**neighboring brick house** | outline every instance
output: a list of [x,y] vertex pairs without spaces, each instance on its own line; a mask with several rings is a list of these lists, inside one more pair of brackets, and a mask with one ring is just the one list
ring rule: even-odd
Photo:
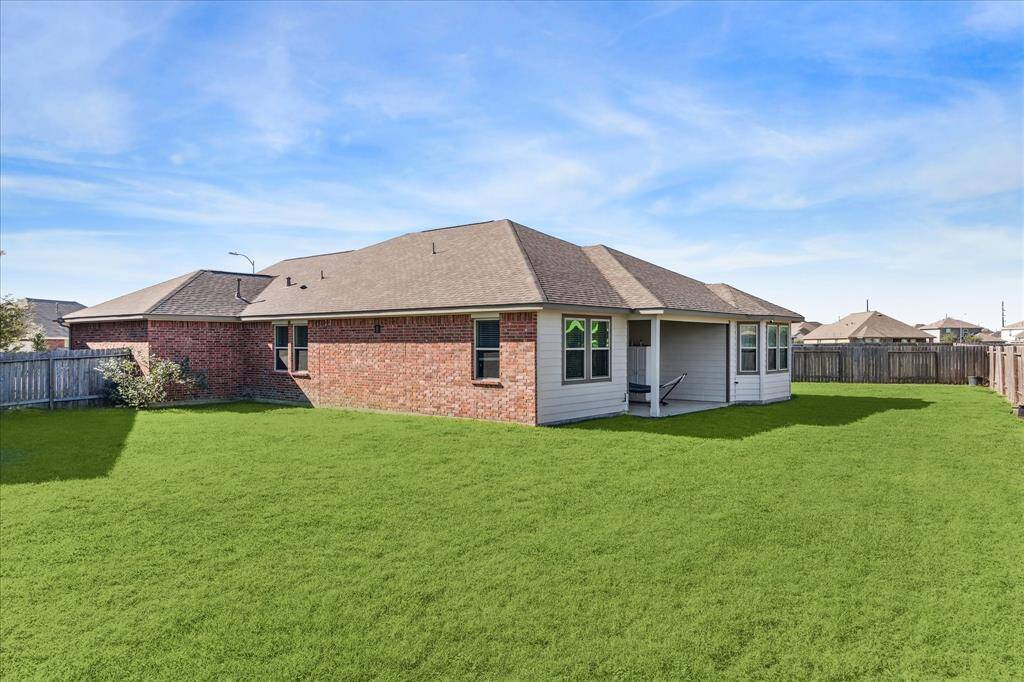
[[[723,284],[708,285],[603,246],[580,247],[505,219],[408,234],[357,250],[284,260],[256,274],[200,270],[65,316],[73,348],[128,347],[142,363],[149,354],[184,361],[204,378],[206,398],[271,400],[543,424],[621,413],[628,409],[627,370],[642,356],[649,385],[658,386],[670,374],[686,372],[689,378],[672,397],[691,403],[767,402],[789,398],[790,323],[802,319],[798,314]],[[646,343],[627,355],[627,337],[642,326]],[[652,399],[643,410],[653,416],[673,410]]]
[[[68,347],[69,329],[62,325],[60,320],[66,315],[85,308],[83,304],[73,301],[33,298],[23,299],[29,308],[32,336],[41,332],[47,350],[54,350]],[[20,350],[27,351],[32,350],[32,338],[21,339]]]

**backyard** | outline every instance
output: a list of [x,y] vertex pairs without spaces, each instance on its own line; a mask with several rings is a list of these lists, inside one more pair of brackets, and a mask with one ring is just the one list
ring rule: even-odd
[[241,404],[136,412],[123,409],[7,412],[1,415],[0,522],[0,664],[4,678],[155,678],[436,677],[529,678],[616,676],[655,678],[1021,677],[1024,669],[1024,426],[1000,397],[982,388],[956,386],[796,384],[794,400],[765,407],[736,407],[656,421],[622,417],[552,429],[433,418]]

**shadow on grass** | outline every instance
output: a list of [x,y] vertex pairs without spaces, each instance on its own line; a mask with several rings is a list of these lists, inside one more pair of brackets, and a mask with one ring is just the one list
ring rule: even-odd
[[892,411],[920,410],[930,405],[930,401],[912,398],[859,397],[831,395],[801,395],[788,401],[766,405],[738,406],[659,419],[646,419],[629,415],[565,425],[559,428],[643,433],[704,438],[739,439],[794,425],[827,426],[844,426],[877,414]]
[[[107,476],[113,468],[122,452],[139,413],[135,410],[123,408],[57,410],[52,412],[30,409],[4,412],[0,432],[0,485],[97,478]],[[170,410],[181,410],[201,416],[230,414],[255,415],[294,407],[283,404],[241,403],[219,403],[156,409],[154,413]],[[182,422],[182,438],[187,437],[188,424]]]
[[137,411],[129,409],[72,409],[49,412],[35,409],[4,413],[0,443],[0,484],[38,483],[57,480],[88,479],[106,476],[117,461],[134,423]]

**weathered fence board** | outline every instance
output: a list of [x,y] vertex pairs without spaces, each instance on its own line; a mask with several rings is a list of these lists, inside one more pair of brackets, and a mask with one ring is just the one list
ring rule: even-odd
[[1014,407],[1024,405],[1024,345],[1010,345],[1006,346],[993,346],[989,348],[989,368],[988,381],[990,388],[1004,396]]
[[854,343],[850,344],[832,344],[796,345],[793,349],[793,381],[864,383],[925,383],[966,384],[971,376],[984,377],[988,375],[988,346],[961,344],[893,344]]
[[102,350],[61,350],[33,353],[0,353],[0,408],[24,406],[45,406],[51,409],[55,407],[82,406],[95,403],[100,399],[104,381],[98,369],[102,362],[111,358],[128,357],[132,354],[127,349],[106,349]]

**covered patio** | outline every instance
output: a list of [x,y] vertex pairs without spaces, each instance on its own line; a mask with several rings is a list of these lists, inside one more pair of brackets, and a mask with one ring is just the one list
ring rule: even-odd
[[672,416],[724,407],[729,404],[729,363],[728,322],[669,319],[661,316],[639,317],[629,320],[627,367],[628,381],[633,389],[642,386],[654,389],[647,393],[634,391],[629,392],[629,413],[637,416],[652,417]]
[[[704,411],[727,407],[730,403],[710,401],[678,400],[668,399],[665,404],[660,406],[660,413],[657,417],[667,417]],[[630,415],[647,418],[651,418],[650,403],[645,402],[630,402],[628,411]]]

